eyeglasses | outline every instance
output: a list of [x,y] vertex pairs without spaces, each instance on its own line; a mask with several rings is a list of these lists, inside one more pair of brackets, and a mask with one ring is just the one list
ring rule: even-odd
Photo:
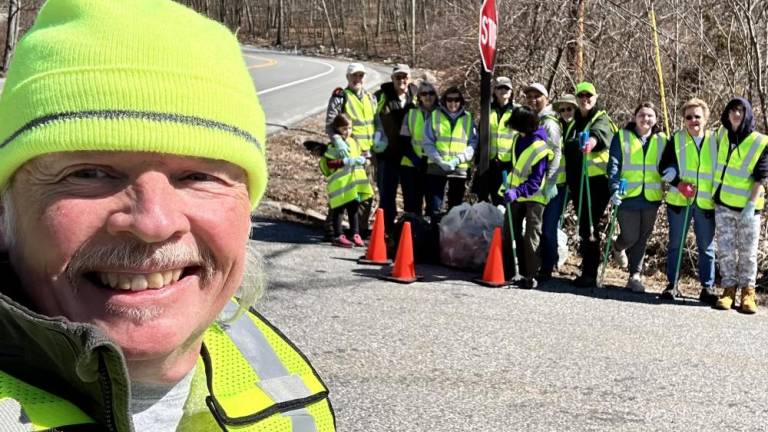
[[577,97],[582,99],[585,98],[590,98],[593,96],[589,93],[578,93],[580,94],[576,95]]
[[566,108],[561,108],[557,111],[561,113],[568,112],[572,112],[574,110],[573,107],[564,107]]
[[685,119],[689,121],[696,119],[700,119],[703,117],[700,115],[687,115],[686,114]]
[[432,91],[427,91],[429,92],[419,92],[418,95],[421,96],[436,96],[436,92]]
[[445,99],[446,103],[457,102],[461,102],[461,98],[457,97],[446,97]]

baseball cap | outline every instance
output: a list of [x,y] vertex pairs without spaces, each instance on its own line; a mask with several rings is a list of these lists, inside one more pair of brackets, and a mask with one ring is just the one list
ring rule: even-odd
[[584,81],[579,83],[575,86],[575,95],[586,92],[594,96],[595,95],[597,94],[595,87],[592,83]]
[[346,74],[349,75],[360,72],[365,73],[366,73],[365,67],[360,63],[350,63],[347,68]]
[[538,92],[546,97],[550,97],[549,96],[547,89],[542,84],[538,83],[532,83],[524,88],[524,93],[528,93],[528,92],[533,90]]
[[512,84],[511,80],[507,77],[497,77],[495,81],[495,87],[500,87],[505,86],[511,89],[512,88]]
[[406,64],[396,64],[393,69],[392,74],[392,75],[399,74],[406,74],[410,75],[411,71],[410,67]]
[[578,104],[576,98],[573,94],[565,94],[561,97],[552,103],[555,110],[559,110],[561,106],[566,105],[572,105],[577,108]]

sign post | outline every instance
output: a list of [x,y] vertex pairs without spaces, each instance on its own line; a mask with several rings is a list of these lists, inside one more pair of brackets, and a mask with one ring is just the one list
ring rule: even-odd
[[495,64],[498,15],[495,4],[495,0],[481,0],[479,28],[479,46],[482,63],[481,73],[479,134],[478,151],[475,157],[476,172],[472,190],[477,194],[479,185],[478,178],[487,171],[489,164],[489,146],[490,128],[489,124],[491,97],[491,80]]

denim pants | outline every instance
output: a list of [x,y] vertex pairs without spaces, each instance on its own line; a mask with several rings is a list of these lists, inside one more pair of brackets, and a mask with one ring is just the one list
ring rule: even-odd
[[563,184],[557,186],[558,194],[548,202],[544,210],[541,238],[541,272],[551,272],[557,264],[559,260],[557,230],[560,217],[562,213],[565,196],[566,186]]
[[703,210],[693,203],[690,208],[688,220],[684,221],[685,207],[667,206],[667,214],[669,225],[669,239],[667,259],[667,278],[670,283],[674,282],[678,255],[681,241],[683,225],[686,221],[689,229],[692,218],[698,253],[698,265],[699,281],[703,287],[713,287],[715,279],[715,244],[714,240],[715,230],[715,219],[714,210]]
[[447,211],[463,202],[466,186],[466,178],[454,177],[450,177],[439,175],[427,174],[427,192],[426,215],[430,217],[442,212],[443,204],[446,193],[446,183],[448,187],[447,195],[448,205]]
[[388,234],[392,232],[397,214],[396,198],[397,194],[397,190],[400,180],[400,161],[392,161],[377,157],[376,178],[376,182],[379,194],[379,207],[384,210],[385,230]]

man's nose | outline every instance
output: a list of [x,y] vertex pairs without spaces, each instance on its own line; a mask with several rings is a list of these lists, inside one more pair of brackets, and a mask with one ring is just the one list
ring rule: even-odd
[[114,235],[125,234],[130,234],[146,243],[159,243],[182,235],[190,230],[189,221],[186,217],[183,206],[183,198],[180,191],[175,188],[171,181],[165,174],[157,172],[142,173],[126,190],[130,202],[125,207],[110,215],[107,228],[109,233]]

